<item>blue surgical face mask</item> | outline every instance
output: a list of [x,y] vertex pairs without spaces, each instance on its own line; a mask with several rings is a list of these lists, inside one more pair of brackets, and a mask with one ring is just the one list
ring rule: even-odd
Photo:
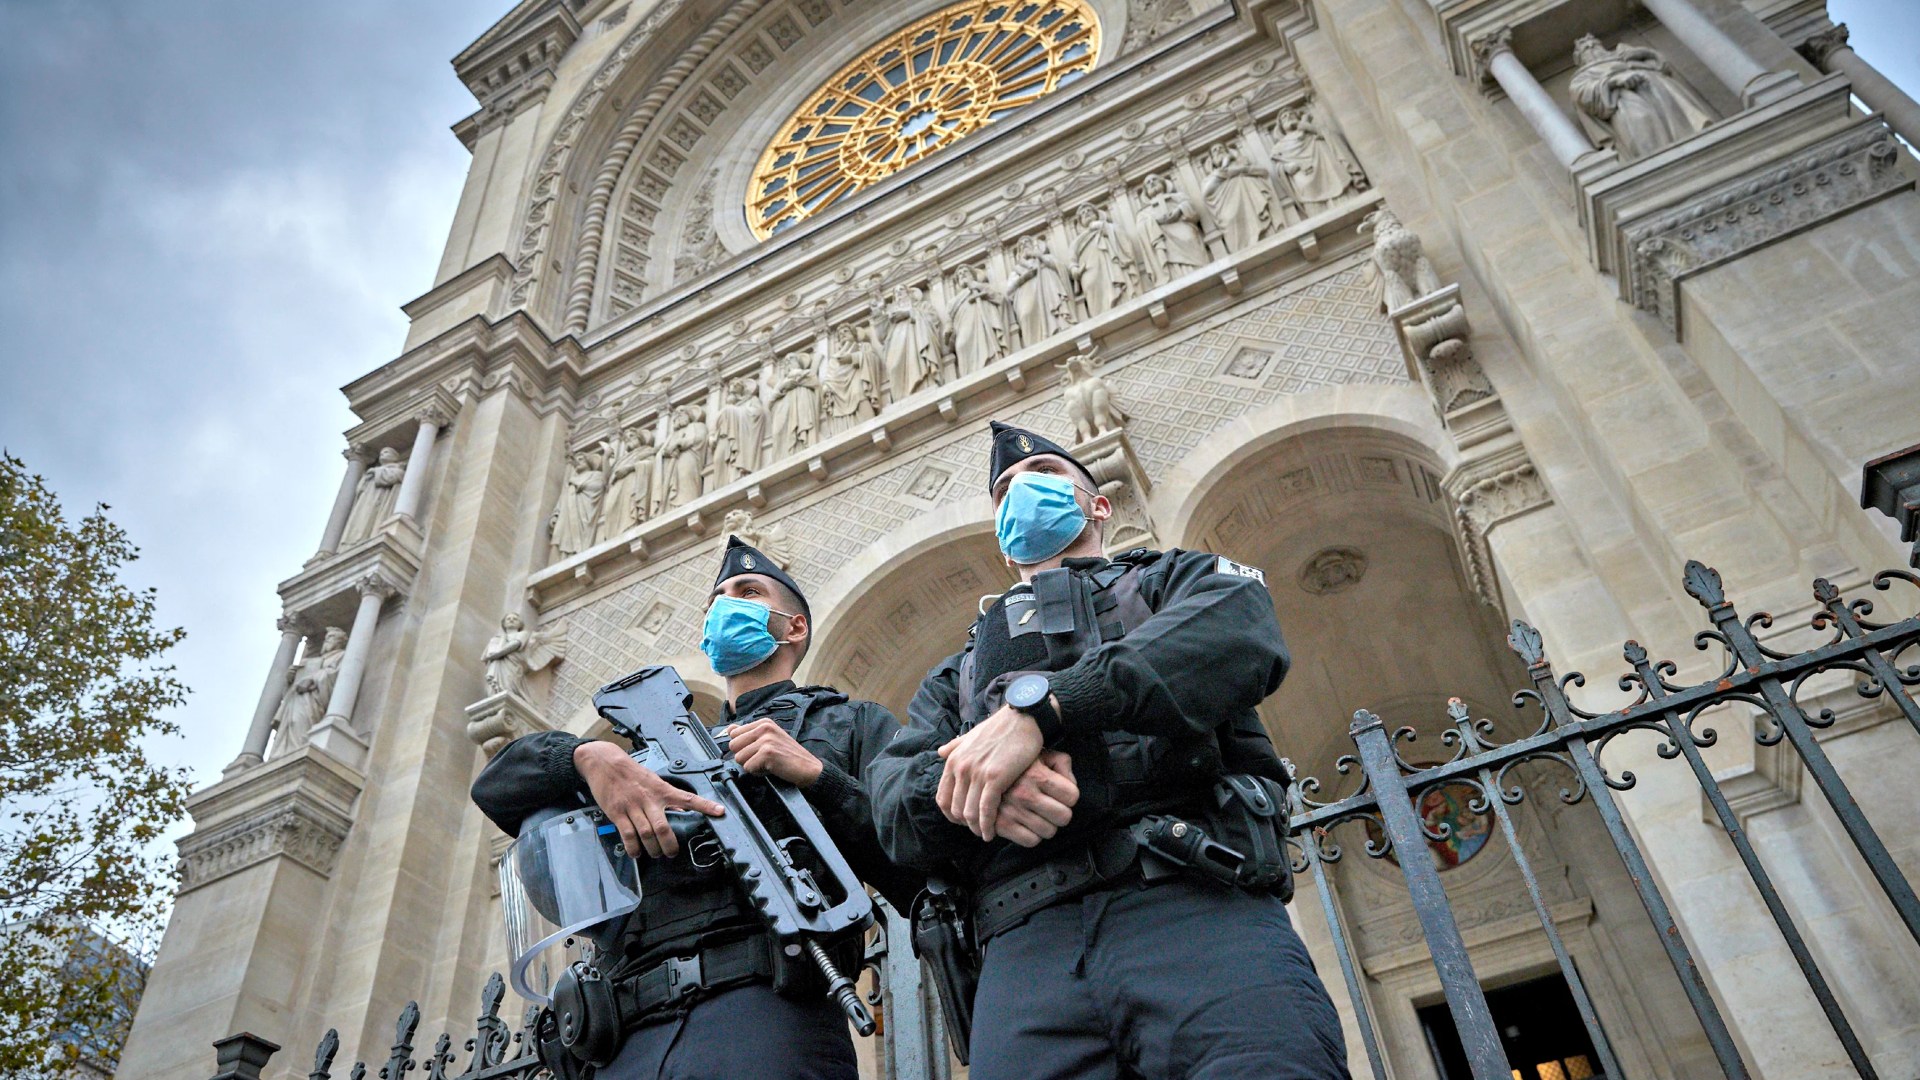
[[781,643],[769,630],[772,609],[759,603],[723,595],[714,599],[706,614],[701,649],[708,658],[715,672],[724,677],[735,675],[753,668],[773,655]]
[[996,536],[1002,552],[1016,564],[1031,565],[1043,562],[1066,550],[1084,531],[1088,521],[1075,496],[1076,487],[1070,479],[1062,476],[1028,472],[1016,475],[996,511]]

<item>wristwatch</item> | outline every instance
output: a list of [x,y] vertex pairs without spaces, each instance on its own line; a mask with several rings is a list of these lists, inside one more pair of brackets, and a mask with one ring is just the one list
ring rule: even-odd
[[1052,702],[1050,681],[1045,674],[1029,673],[1018,677],[1007,686],[1004,697],[1006,704],[1034,718],[1040,729],[1044,741],[1050,744],[1064,733],[1064,724]]

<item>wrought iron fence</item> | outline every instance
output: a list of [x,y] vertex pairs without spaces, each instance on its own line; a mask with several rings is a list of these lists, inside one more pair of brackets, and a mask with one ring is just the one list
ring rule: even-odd
[[[1885,698],[1920,732],[1920,708],[1906,689],[1920,683],[1920,663],[1898,666],[1899,655],[1920,642],[1920,616],[1887,623],[1873,622],[1871,600],[1847,600],[1825,579],[1815,581],[1811,628],[1829,636],[1816,648],[1788,655],[1760,643],[1753,630],[1773,622],[1766,612],[1742,618],[1726,597],[1717,571],[1689,561],[1683,581],[1714,627],[1695,636],[1696,648],[1725,650],[1723,670],[1700,684],[1679,687],[1668,681],[1679,669],[1672,661],[1653,661],[1639,642],[1626,641],[1622,655],[1632,670],[1618,679],[1631,701],[1604,714],[1586,711],[1569,702],[1565,688],[1586,682],[1581,674],[1555,675],[1536,629],[1516,620],[1508,643],[1527,665],[1533,688],[1515,694],[1515,706],[1537,706],[1542,716],[1530,735],[1499,743],[1490,720],[1474,720],[1457,698],[1451,701],[1442,741],[1453,757],[1441,765],[1413,766],[1394,746],[1415,734],[1405,726],[1389,734],[1380,717],[1360,709],[1349,728],[1359,753],[1339,759],[1338,772],[1361,771],[1361,790],[1340,800],[1317,802],[1320,782],[1309,777],[1294,784],[1295,871],[1312,877],[1318,890],[1373,1076],[1385,1080],[1387,1069],[1325,866],[1343,855],[1327,830],[1345,821],[1370,821],[1382,836],[1366,843],[1367,854],[1376,858],[1447,839],[1451,827],[1430,828],[1415,812],[1416,801],[1439,785],[1464,784],[1474,792],[1469,811],[1495,817],[1606,1077],[1623,1075],[1583,982],[1564,944],[1508,810],[1526,797],[1511,773],[1524,762],[1549,763],[1571,774],[1559,798],[1569,805],[1591,800],[1652,922],[1719,1064],[1730,1078],[1749,1076],[1746,1064],[1611,793],[1636,786],[1632,772],[1608,773],[1598,761],[1608,742],[1628,731],[1647,730],[1664,737],[1656,748],[1660,758],[1686,760],[1855,1069],[1864,1077],[1877,1076],[1871,1061],[1700,750],[1717,743],[1715,729],[1697,723],[1710,708],[1735,702],[1756,710],[1754,738],[1762,745],[1790,744],[1911,934],[1920,942],[1920,901],[1814,735],[1837,719],[1831,708],[1804,709],[1798,699],[1818,675],[1847,672],[1860,698]],[[1514,1075],[1434,865],[1423,856],[1397,859],[1474,1080],[1503,1080]],[[1874,577],[1872,587],[1885,592],[1896,580],[1920,588],[1920,577],[1897,569]]]
[[[1672,684],[1679,667],[1628,640],[1622,653],[1631,670],[1618,681],[1631,700],[1610,712],[1589,712],[1570,703],[1565,688],[1586,682],[1580,673],[1555,674],[1536,629],[1516,620],[1508,643],[1527,666],[1533,688],[1515,693],[1515,706],[1541,711],[1534,731],[1506,742],[1495,740],[1495,725],[1452,699],[1441,741],[1452,753],[1445,763],[1415,766],[1395,746],[1414,737],[1412,728],[1387,729],[1379,715],[1360,709],[1349,728],[1358,753],[1337,760],[1336,771],[1361,780],[1355,794],[1322,803],[1322,782],[1310,776],[1292,783],[1295,874],[1310,876],[1320,899],[1373,1077],[1386,1080],[1387,1066],[1327,867],[1344,856],[1330,830],[1346,822],[1372,823],[1366,854],[1381,859],[1396,851],[1423,851],[1397,861],[1474,1080],[1504,1080],[1516,1074],[1505,1055],[1488,1003],[1425,842],[1447,840],[1449,826],[1430,827],[1414,810],[1422,795],[1442,785],[1465,785],[1474,792],[1468,810],[1494,816],[1607,1079],[1624,1074],[1556,924],[1509,810],[1526,796],[1513,771],[1524,763],[1544,763],[1570,774],[1558,797],[1568,806],[1591,801],[1649,917],[1720,1065],[1729,1077],[1746,1078],[1749,1070],[1612,794],[1636,786],[1634,773],[1605,771],[1599,758],[1613,738],[1636,729],[1656,733],[1660,758],[1687,761],[1821,1008],[1860,1075],[1877,1076],[1859,1039],[1702,753],[1719,737],[1699,720],[1717,705],[1740,704],[1754,709],[1757,743],[1792,746],[1908,931],[1920,942],[1920,901],[1814,735],[1837,719],[1831,708],[1804,709],[1800,698],[1818,676],[1838,672],[1854,679],[1859,698],[1887,700],[1920,733],[1920,707],[1907,689],[1920,684],[1920,663],[1901,664],[1901,653],[1920,644],[1920,615],[1885,623],[1873,621],[1871,600],[1845,598],[1824,578],[1813,585],[1817,608],[1807,624],[1828,639],[1815,648],[1788,655],[1762,644],[1753,630],[1773,625],[1768,613],[1742,617],[1726,598],[1717,571],[1689,561],[1683,581],[1713,626],[1695,636],[1696,648],[1725,650],[1719,674],[1692,686]],[[498,1017],[506,987],[497,972],[487,982],[461,1072],[450,1034],[441,1034],[429,1056],[416,1063],[413,1039],[421,1014],[413,1001],[402,1012],[380,1080],[400,1080],[417,1067],[425,1080],[534,1080],[545,1075],[532,1052],[533,1008],[527,1008],[517,1028]],[[875,995],[888,998],[884,1059],[890,1080],[942,1080],[948,1072],[940,1019],[921,982],[918,962],[889,963],[884,932],[869,947],[868,962],[880,969]],[[276,1046],[245,1033],[220,1042],[220,1080],[255,1080]],[[330,1029],[316,1050],[308,1080],[334,1080],[338,1035]],[[1920,590],[1920,575],[1890,569],[1871,580],[1877,591],[1901,581]],[[356,1061],[345,1080],[366,1080],[367,1067]],[[906,933],[889,912],[896,935]]]

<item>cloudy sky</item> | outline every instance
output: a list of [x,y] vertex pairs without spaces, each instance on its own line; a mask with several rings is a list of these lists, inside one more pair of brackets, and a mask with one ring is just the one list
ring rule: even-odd
[[[334,0],[318,5],[248,0],[0,0],[0,408],[0,443],[48,479],[76,517],[102,501],[145,552],[130,576],[159,590],[159,618],[190,633],[175,659],[194,696],[179,718],[186,734],[161,752],[208,783],[237,751],[277,640],[275,586],[313,552],[342,471],[340,433],[354,422],[336,388],[396,355],[406,324],[397,307],[429,287],[469,158],[447,128],[475,108],[447,62],[510,6],[509,0]],[[1831,0],[1834,17],[1851,23],[1856,50],[1910,88],[1920,87],[1920,4],[1910,0]]]

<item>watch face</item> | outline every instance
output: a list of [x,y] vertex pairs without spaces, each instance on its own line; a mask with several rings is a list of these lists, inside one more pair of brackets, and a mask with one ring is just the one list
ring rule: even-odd
[[1029,674],[1014,680],[1009,686],[1006,696],[1006,701],[1015,707],[1024,709],[1043,699],[1050,690],[1050,684],[1043,676]]

